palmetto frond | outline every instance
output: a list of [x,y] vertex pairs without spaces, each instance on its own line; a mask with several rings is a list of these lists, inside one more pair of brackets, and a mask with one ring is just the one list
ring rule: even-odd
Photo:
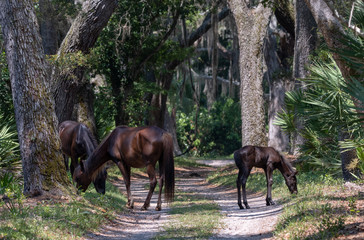
[[311,107],[306,108],[306,113],[312,118],[321,119],[321,121],[335,127],[336,123],[340,124],[349,120],[352,113],[352,108],[353,104],[349,95],[343,90],[347,85],[341,73],[334,60],[330,57],[331,62],[315,62],[310,69],[311,75],[307,78],[303,80],[307,85],[308,89],[302,102]]

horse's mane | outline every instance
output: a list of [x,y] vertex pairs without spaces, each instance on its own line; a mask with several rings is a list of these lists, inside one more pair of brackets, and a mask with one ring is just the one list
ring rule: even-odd
[[93,144],[94,144],[95,148],[95,150],[98,145],[96,138],[92,133],[90,129],[86,128],[87,129],[87,133],[89,137]]
[[[86,165],[89,165],[89,160],[93,158],[94,156],[100,149],[111,136],[113,132],[112,130],[112,132],[108,134],[96,148],[92,154],[89,157],[86,161]],[[94,181],[99,174],[99,173],[104,171],[106,167],[106,162],[103,164],[95,170],[91,176],[91,180]],[[88,167],[87,168],[88,170]]]
[[[86,143],[86,149],[88,157],[89,157],[96,148],[98,145],[97,141],[95,137],[92,133],[91,131],[85,124],[81,123],[80,124],[77,136],[77,141],[85,141]],[[89,143],[90,141],[92,146],[89,146]],[[89,139],[86,139],[87,138]]]
[[290,162],[286,159],[282,153],[278,152],[281,158],[282,162],[283,163],[287,166],[291,173],[294,173],[296,171]]

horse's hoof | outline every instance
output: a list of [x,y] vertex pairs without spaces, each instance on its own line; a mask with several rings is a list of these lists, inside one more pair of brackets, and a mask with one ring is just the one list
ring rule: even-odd
[[161,207],[156,207],[155,210],[157,211],[161,211]]
[[273,205],[275,205],[275,202],[271,200],[272,201],[267,201],[266,205],[268,206]]
[[241,205],[239,205],[240,210],[241,209],[243,209],[245,208]]
[[147,209],[146,205],[145,207],[144,205],[141,209],[142,211],[146,211]]
[[129,209],[133,209],[133,206],[129,204],[128,204],[125,206]]
[[249,205],[245,205],[246,209],[250,209],[250,206]]

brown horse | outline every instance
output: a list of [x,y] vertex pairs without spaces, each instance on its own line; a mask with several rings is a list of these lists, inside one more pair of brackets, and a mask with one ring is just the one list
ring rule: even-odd
[[159,162],[159,184],[160,188],[156,210],[161,210],[161,195],[164,182],[165,180],[165,188],[164,192],[167,202],[171,202],[174,197],[174,187],[175,183],[174,172],[173,143],[172,137],[165,131],[155,126],[147,127],[142,127],[132,128],[123,126],[119,126],[114,129],[103,141],[89,158],[81,163],[76,169],[74,175],[74,179],[82,190],[86,191],[93,177],[98,171],[108,160],[112,160],[119,168],[123,177],[126,186],[128,202],[126,207],[133,208],[134,202],[130,188],[130,183],[131,167],[136,168],[141,168],[145,167],[150,181],[150,188],[142,209],[145,210],[149,207],[151,198],[157,183],[155,168],[156,163]]
[[[72,121],[63,121],[59,126],[59,134],[61,141],[62,147],[62,151],[64,155],[64,159],[67,171],[68,169],[68,157],[72,158],[71,159],[71,163],[70,170],[72,177],[74,173],[74,169],[79,165],[79,158],[83,160],[90,156],[97,146],[97,142],[95,138],[89,129],[83,124],[78,122]],[[95,187],[96,191],[100,193],[105,194],[105,186],[107,175],[106,171],[104,168],[102,172],[101,170],[93,182]]]
[[266,204],[267,206],[276,204],[272,201],[271,192],[273,181],[273,170],[277,168],[279,169],[285,179],[286,184],[291,193],[297,193],[297,182],[296,177],[297,171],[293,168],[289,162],[285,160],[283,156],[272,147],[264,147],[252,146],[248,145],[239,149],[234,152],[234,158],[236,165],[239,169],[237,181],[238,199],[238,204],[241,210],[243,207],[241,201],[241,194],[240,189],[242,185],[243,197],[243,203],[248,210],[250,208],[247,202],[246,193],[246,182],[249,175],[251,171],[252,167],[256,167],[264,169],[267,181],[267,189]]

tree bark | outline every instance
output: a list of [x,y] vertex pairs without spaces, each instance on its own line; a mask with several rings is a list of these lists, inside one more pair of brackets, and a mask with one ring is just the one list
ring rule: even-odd
[[77,119],[78,122],[81,122],[87,126],[91,131],[96,138],[99,139],[98,136],[96,127],[95,123],[96,123],[94,115],[94,102],[95,98],[93,88],[92,90],[93,85],[85,83],[84,87],[80,87],[80,91],[78,94],[78,98],[79,100],[74,110],[75,110],[73,119]]
[[52,3],[50,0],[41,0],[39,1],[39,5],[40,19],[39,17],[40,33],[42,38],[42,42],[45,54],[50,55],[56,54],[57,50],[59,46],[58,29],[58,24],[55,17],[56,13]]
[[215,102],[216,101],[217,93],[217,80],[218,58],[218,49],[217,45],[218,39],[218,21],[216,12],[211,14],[211,18],[212,26],[210,32],[211,32],[210,36],[211,57],[212,80],[206,80],[205,82],[205,86],[207,101],[207,106],[208,110],[210,110]]
[[[73,23],[58,52],[58,59],[64,58],[67,54],[81,52],[86,55],[94,45],[98,37],[102,30],[106,25],[117,5],[117,0],[89,0],[84,3],[81,11],[78,15]],[[78,101],[78,93],[82,87],[89,82],[83,83],[83,77],[85,69],[85,66],[75,64],[62,69],[54,69],[52,76],[52,81],[55,85],[54,97],[56,104],[56,112],[59,122],[72,119],[72,115],[75,105]]]
[[[279,73],[281,72],[285,72],[284,66],[280,64],[282,61],[277,54],[278,49],[277,42],[277,38],[276,34],[278,31],[277,21],[276,17],[272,14],[268,30],[268,35],[264,42],[264,57],[267,67],[267,71],[265,77],[269,84],[269,95],[268,118],[268,123],[269,127],[268,136],[268,146],[274,147],[277,151],[287,151],[289,143],[288,135],[284,133],[279,126],[275,125],[274,122],[278,112],[284,109],[284,99],[286,90],[285,85],[286,79],[281,77]],[[282,37],[279,41],[285,41]]]
[[267,146],[267,139],[265,131],[265,120],[262,83],[263,77],[263,40],[266,35],[267,30],[267,26],[271,12],[271,8],[265,8],[260,4],[253,8],[249,8],[245,1],[239,0],[230,0],[229,3],[237,25],[239,37],[240,59],[240,74],[241,78],[240,97],[242,120],[242,145],[252,145]]
[[[316,47],[317,37],[317,25],[313,17],[304,0],[296,0],[295,13],[296,18],[295,25],[295,36],[296,34],[295,44],[293,66],[293,76],[296,80],[295,81],[295,89],[304,88],[304,84],[299,80],[306,77],[308,73],[307,69],[309,62],[309,55],[312,54]],[[291,152],[295,154],[299,154],[299,146],[304,144],[304,139],[301,134],[304,129],[304,125],[301,119],[295,119],[295,122],[297,131],[294,136]]]
[[29,196],[46,195],[66,195],[70,194],[70,189],[74,190],[67,177],[60,148],[60,142],[56,128],[58,124],[55,113],[55,106],[50,89],[50,85],[45,73],[46,65],[38,26],[32,1],[28,0],[21,1],[11,0],[4,0],[0,2],[0,20],[5,44],[5,48],[10,76],[15,114],[17,126],[24,177],[24,193]]
[[236,94],[235,93],[235,88],[233,83],[235,82],[239,82],[240,78],[239,65],[239,40],[238,36],[237,29],[234,17],[231,14],[228,21],[229,22],[229,26],[232,36],[232,49],[235,51],[232,51],[230,55],[229,74],[229,96],[230,98],[234,98]]

